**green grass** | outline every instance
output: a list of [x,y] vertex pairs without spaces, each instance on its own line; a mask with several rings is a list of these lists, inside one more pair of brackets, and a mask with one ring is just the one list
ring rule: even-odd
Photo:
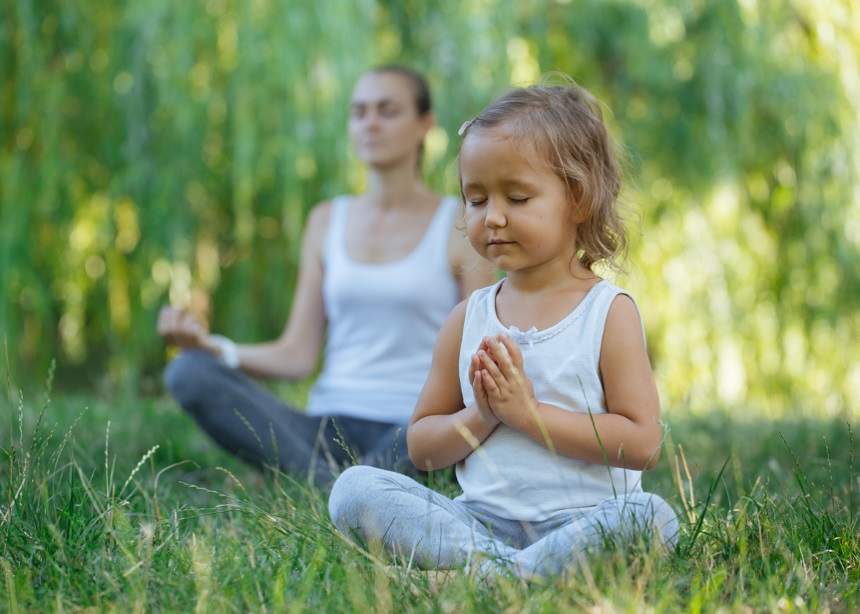
[[[73,611],[90,608],[111,611],[458,611],[594,612],[691,611],[853,612],[860,608],[860,485],[856,471],[857,437],[846,419],[763,419],[728,411],[701,415],[667,414],[671,431],[658,468],[646,475],[646,489],[658,492],[682,512],[683,534],[675,552],[662,556],[636,543],[595,557],[588,568],[535,585],[504,577],[491,584],[451,573],[434,591],[428,577],[399,568],[387,569],[379,557],[344,542],[328,521],[325,494],[280,475],[258,473],[216,449],[168,399],[134,398],[110,401],[99,398],[48,394],[32,399],[10,393],[8,416],[0,413],[0,611]],[[436,478],[452,489],[449,475]]]

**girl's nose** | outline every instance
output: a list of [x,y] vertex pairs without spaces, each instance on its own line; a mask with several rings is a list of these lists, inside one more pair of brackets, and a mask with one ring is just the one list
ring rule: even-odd
[[488,200],[485,219],[485,227],[492,228],[504,227],[506,224],[506,217],[503,204],[491,197]]

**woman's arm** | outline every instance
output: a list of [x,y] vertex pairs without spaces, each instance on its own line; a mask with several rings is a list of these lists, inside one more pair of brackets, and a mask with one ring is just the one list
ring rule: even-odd
[[440,469],[455,464],[467,456],[488,437],[499,423],[488,407],[480,407],[476,404],[464,408],[459,379],[459,354],[467,301],[462,301],[449,315],[439,334],[434,352],[431,368],[407,431],[407,440],[410,458],[417,468],[424,470]]
[[322,287],[323,279],[323,266],[322,255],[329,221],[330,203],[322,203],[314,208],[309,215],[304,234],[297,284],[289,317],[282,334],[274,341],[239,346],[239,353],[243,370],[259,377],[278,379],[300,379],[310,376],[316,368],[323,343],[325,328],[325,312]]
[[537,401],[522,367],[522,355],[516,343],[504,335],[499,342],[490,341],[482,361],[482,375],[493,412],[506,424],[522,432],[535,441],[563,455],[589,462],[633,469],[651,468],[656,464],[662,439],[659,400],[644,341],[639,315],[633,302],[623,294],[612,301],[602,341],[600,367],[608,413],[591,415],[572,412]]
[[[301,379],[312,374],[316,367],[323,342],[325,326],[325,314],[322,290],[322,252],[328,224],[330,206],[326,202],[312,209],[304,233],[298,280],[288,321],[283,332],[276,340],[253,344],[238,344],[237,349],[241,369],[253,375],[264,378],[291,379]],[[220,356],[221,348],[208,332],[191,316],[178,308],[164,308],[159,317],[158,332],[167,342],[185,348],[194,348],[206,350]]]

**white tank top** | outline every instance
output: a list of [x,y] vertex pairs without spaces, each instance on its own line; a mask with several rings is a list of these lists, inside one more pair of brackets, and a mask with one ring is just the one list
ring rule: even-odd
[[[457,464],[456,473],[463,492],[458,499],[475,503],[502,518],[533,521],[545,520],[564,510],[597,505],[614,495],[641,490],[640,480],[641,472],[581,461],[554,453],[515,429],[501,423],[476,451]],[[606,279],[595,285],[576,308],[557,324],[545,330],[521,332],[514,327],[507,328],[498,320],[494,300],[503,281],[473,293],[467,306],[459,362],[461,390],[466,407],[475,402],[468,376],[469,362],[484,336],[492,336],[504,330],[517,342],[523,353],[525,372],[533,382],[536,399],[573,412],[599,414],[607,412],[599,370],[599,361],[604,328],[610,305],[616,296],[625,292]]]
[[438,333],[449,312],[459,301],[459,286],[451,270],[448,254],[449,237],[458,205],[458,200],[450,196],[441,202],[420,242],[408,255],[397,261],[379,264],[353,262],[346,251],[347,215],[352,198],[340,197],[332,201],[328,228],[323,253],[323,292],[327,323],[326,341],[322,371],[310,392],[307,413],[311,415],[335,415],[356,417],[381,422],[405,424],[409,421],[430,368],[433,350]]

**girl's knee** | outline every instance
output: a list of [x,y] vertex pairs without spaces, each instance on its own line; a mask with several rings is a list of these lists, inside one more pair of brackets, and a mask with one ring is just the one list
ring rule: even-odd
[[653,531],[664,545],[671,547],[676,543],[679,529],[676,511],[657,494],[642,492],[629,494],[625,501],[625,515],[629,516],[635,526],[639,529]]
[[331,518],[336,527],[344,532],[355,528],[360,524],[359,519],[365,515],[364,511],[367,505],[372,505],[374,491],[376,491],[379,478],[382,470],[367,465],[356,465],[348,468],[342,472],[335,482],[330,493],[328,505]]
[[663,544],[668,547],[673,547],[677,542],[679,530],[679,524],[676,511],[665,501],[661,498],[655,495],[652,501],[652,525]]

